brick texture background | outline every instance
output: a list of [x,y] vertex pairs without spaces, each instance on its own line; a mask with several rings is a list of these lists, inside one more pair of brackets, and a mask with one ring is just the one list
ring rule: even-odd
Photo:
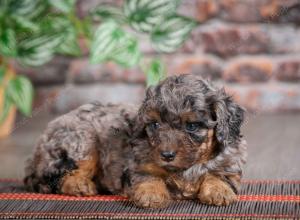
[[[251,111],[268,112],[291,111],[300,111],[300,0],[182,0],[182,4],[179,10],[181,14],[193,17],[202,23],[192,33],[190,38],[176,53],[168,54],[162,57],[168,68],[168,75],[190,73],[208,78],[219,84],[225,85],[226,90],[236,98],[238,102]],[[18,71],[27,75],[32,79],[36,88],[35,108],[48,104],[52,110],[61,113],[69,110],[81,104],[94,100],[99,100],[103,102],[132,102],[137,103],[141,101],[143,97],[145,78],[144,74],[138,69],[123,69],[112,63],[93,65],[89,64],[87,57],[77,58],[57,57],[49,63],[37,69],[21,68]],[[82,0],[78,3],[79,11],[84,13],[94,6],[102,2],[107,2],[115,4],[121,4],[122,0],[115,1],[93,0],[86,1]],[[143,40],[142,48],[147,57],[154,57],[155,53],[147,40]]]

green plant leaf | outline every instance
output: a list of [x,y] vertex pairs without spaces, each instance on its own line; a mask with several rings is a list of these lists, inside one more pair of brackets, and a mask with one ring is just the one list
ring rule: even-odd
[[94,36],[94,39],[92,43],[91,50],[91,54],[90,59],[92,63],[96,63],[105,61],[112,60],[121,65],[125,67],[129,67],[133,66],[137,64],[140,58],[141,54],[138,45],[137,40],[127,32],[123,31],[119,25],[115,21],[110,20],[102,24],[97,30]]
[[119,45],[120,47],[115,49],[110,56],[111,59],[120,65],[126,67],[132,67],[136,65],[139,61],[141,56],[141,53],[139,49],[137,40],[133,38],[129,37],[126,37],[124,40],[123,45],[125,46],[120,46],[120,43]]
[[33,32],[37,32],[41,29],[40,28],[37,22],[34,22],[29,19],[28,18],[16,15],[12,15],[11,17],[15,22],[18,28],[23,29],[29,30],[29,31]]
[[43,19],[40,23],[41,28],[42,32],[47,33],[57,33],[57,35],[61,35],[64,39],[55,50],[55,52],[60,53],[66,55],[78,56],[81,54],[81,50],[78,44],[78,33],[80,30],[76,28],[74,23],[70,20],[68,16],[66,16],[59,14],[52,14]]
[[56,33],[58,34],[67,30],[68,30],[73,27],[73,25],[69,18],[65,16],[58,14],[50,14],[40,19],[38,24],[39,24],[41,32],[44,33]]
[[91,49],[90,61],[93,63],[96,63],[104,61],[108,59],[113,51],[117,48],[119,43],[123,41],[124,41],[125,35],[126,35],[124,31],[120,28],[116,22],[112,21],[108,21],[103,23],[102,23],[96,31],[94,35],[94,38],[92,42]]
[[49,51],[29,51],[31,52],[26,55],[24,54],[28,52],[22,52],[18,58],[18,63],[19,61],[22,65],[33,66],[39,66],[44,64],[48,62],[52,59],[54,55],[52,54],[55,52]]
[[67,13],[71,12],[74,8],[76,1],[77,0],[49,0],[49,3],[54,7],[65,13]]
[[143,32],[151,32],[155,26],[162,22],[164,18],[171,15],[175,13],[178,6],[181,0],[126,0],[124,6],[124,12],[131,25],[135,30]]
[[31,112],[32,108],[33,92],[33,88],[31,83],[26,77],[22,76],[18,76],[9,81],[7,87],[7,94],[9,98],[17,107],[20,111],[22,113],[27,116],[29,116]]
[[150,64],[150,65],[147,71],[146,70],[147,80],[147,87],[158,84],[160,80],[164,79],[166,76],[165,67],[162,62],[158,59],[154,59]]
[[61,22],[61,24],[54,27],[51,27],[58,30],[64,37],[64,39],[55,51],[62,54],[66,55],[77,56],[81,55],[81,49],[78,43],[78,33],[76,29],[70,21],[63,18],[62,19],[58,19],[59,22]]
[[20,42],[19,47],[17,60],[23,64],[31,66],[36,66],[41,65],[49,61],[53,56],[55,51],[58,47],[63,41],[65,37],[64,35],[60,33],[55,33],[57,34],[44,34],[32,37]]
[[155,28],[151,34],[151,40],[153,44],[155,49],[162,52],[172,52],[179,48],[196,25],[196,22],[188,18],[181,16],[171,16],[173,17],[166,18],[162,23],[155,27]]
[[119,23],[125,23],[126,19],[126,18],[121,9],[112,5],[100,4],[94,9],[90,12],[91,15],[95,21],[101,21],[109,19],[113,19],[115,21]]
[[2,54],[4,56],[12,56],[12,57],[16,55],[16,38],[15,33],[13,29],[8,28],[4,30],[3,30],[0,36],[0,54]]
[[12,106],[12,103],[8,95],[7,91],[4,91],[4,100],[2,109],[0,111],[1,112],[0,117],[0,124],[2,124],[7,117],[10,110]]
[[4,66],[0,66],[0,85],[2,85],[4,79],[5,73],[6,71]]
[[30,19],[34,18],[38,16],[48,8],[48,3],[43,0],[5,0],[8,1],[8,14],[12,15],[12,14],[23,17],[30,18]]
[[81,49],[79,45],[78,46],[77,36],[72,34],[73,33],[67,33],[67,34],[64,40],[58,47],[56,50],[56,52],[61,54],[75,56],[80,56],[81,54]]
[[0,16],[2,20],[3,18],[3,17],[6,13],[9,7],[9,1],[7,0],[4,0],[0,1]]

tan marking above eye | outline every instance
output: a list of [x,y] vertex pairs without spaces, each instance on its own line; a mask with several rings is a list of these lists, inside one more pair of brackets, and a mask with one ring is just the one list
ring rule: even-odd
[[189,122],[197,121],[198,117],[196,113],[192,112],[186,112],[184,113],[183,113],[180,115],[182,123]]
[[149,110],[151,111],[146,112],[146,117],[147,121],[152,121],[161,122],[160,113],[154,110]]

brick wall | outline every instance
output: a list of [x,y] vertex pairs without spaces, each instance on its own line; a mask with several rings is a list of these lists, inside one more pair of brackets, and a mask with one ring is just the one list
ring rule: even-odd
[[[190,73],[212,79],[219,84],[224,84],[226,89],[243,105],[250,110],[262,112],[295,111],[300,111],[300,26],[300,0],[183,0],[179,11],[185,15],[191,16],[203,23],[193,31],[191,36],[184,46],[175,53],[163,56],[163,60],[167,65],[169,75],[175,74]],[[29,75],[36,87],[36,100],[35,107],[49,105],[53,111],[64,112],[81,104],[94,100],[99,100],[105,102],[140,102],[143,96],[145,77],[138,69],[123,69],[112,63],[93,65],[89,64],[87,57],[76,59],[58,57],[43,67],[36,69],[20,68],[19,72]],[[102,0],[93,0],[85,1],[81,0],[78,6],[83,13]],[[149,58],[155,55],[148,42],[143,40],[142,48]],[[123,1],[117,0],[118,5]]]

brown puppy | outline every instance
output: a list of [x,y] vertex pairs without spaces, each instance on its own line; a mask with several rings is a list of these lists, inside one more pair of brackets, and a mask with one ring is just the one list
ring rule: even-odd
[[236,200],[236,195],[239,189],[242,172],[241,166],[245,161],[245,145],[240,134],[240,127],[243,121],[244,111],[221,89],[217,89],[207,82],[192,75],[182,75],[167,78],[158,85],[147,90],[146,96],[138,111],[134,106],[122,106],[94,104],[85,105],[51,122],[38,143],[34,156],[26,170],[25,184],[32,190],[45,193],[62,193],[72,195],[93,195],[104,192],[126,195],[139,206],[144,207],[158,208],[166,206],[172,198],[198,198],[202,203],[217,205],[227,205]]

